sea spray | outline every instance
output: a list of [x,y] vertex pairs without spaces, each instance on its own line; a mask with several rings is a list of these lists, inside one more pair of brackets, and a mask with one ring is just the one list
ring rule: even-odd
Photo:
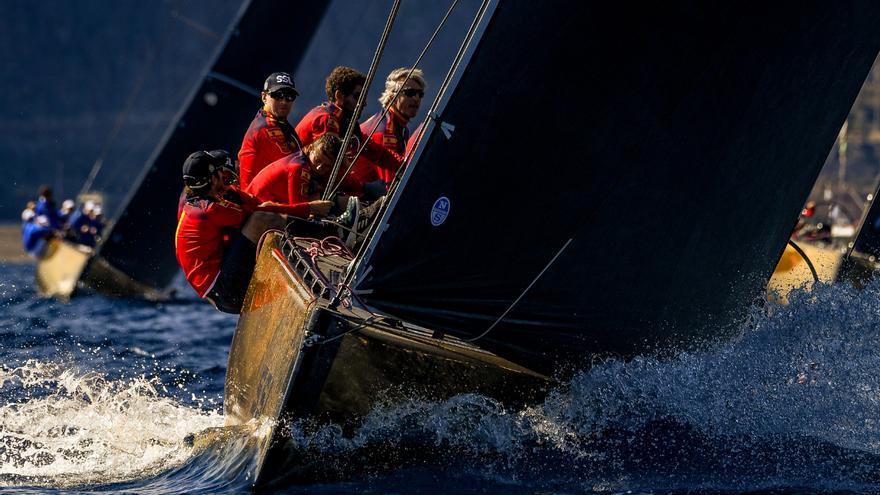
[[31,360],[18,367],[0,369],[0,392],[8,392],[19,400],[0,404],[0,484],[44,484],[75,486],[103,484],[145,477],[170,469],[192,456],[192,446],[182,441],[189,433],[223,425],[220,413],[184,406],[156,391],[157,380],[143,377],[110,381],[98,372],[85,372],[53,363]]
[[487,397],[463,394],[442,402],[413,401],[379,406],[367,416],[359,428],[348,434],[335,425],[317,427],[304,421],[290,426],[290,440],[306,452],[338,465],[361,462],[374,449],[433,452],[429,460],[413,455],[395,457],[405,465],[414,461],[452,465],[476,475],[528,484],[530,478],[569,488],[610,490],[655,487],[754,490],[777,486],[820,486],[824,489],[852,489],[879,481],[880,456],[880,285],[874,284],[860,292],[846,285],[817,287],[814,291],[793,293],[789,306],[770,305],[756,308],[734,338],[660,358],[645,355],[628,360],[609,359],[592,365],[552,392],[543,402],[520,411],[510,411]]

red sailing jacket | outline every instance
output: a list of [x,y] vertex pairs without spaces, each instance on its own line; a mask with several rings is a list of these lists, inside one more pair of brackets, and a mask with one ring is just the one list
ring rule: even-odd
[[[326,186],[326,180],[315,173],[311,164],[303,153],[299,152],[282,158],[265,167],[252,181],[246,190],[261,201],[270,201],[288,205],[293,205],[319,199]],[[362,190],[362,184],[350,177],[345,177],[339,190],[352,194],[359,194]],[[310,214],[307,204],[304,210],[298,213],[290,213],[296,216],[306,217]]]
[[176,257],[188,281],[200,297],[204,297],[211,289],[219,274],[222,261],[231,233],[241,228],[251,213],[255,211],[266,211],[297,215],[297,205],[283,205],[259,206],[260,201],[249,193],[241,191],[235,186],[230,186],[221,198],[209,197],[188,198],[180,213],[175,238]]
[[[312,110],[296,125],[296,131],[303,145],[306,146],[325,133],[330,132],[342,137],[346,131],[348,123],[343,117],[341,109],[333,104],[326,102]],[[370,141],[352,169],[350,177],[362,186],[379,178],[377,171],[378,164],[396,160],[385,148]],[[355,126],[353,137],[358,147],[364,142],[364,137],[359,126]]]
[[299,211],[293,215],[301,217],[308,217],[310,209],[307,203],[312,193],[312,173],[310,164],[300,151],[275,161],[265,167],[255,176],[246,191],[263,202],[268,201],[297,206]]
[[409,132],[404,121],[392,107],[382,118],[382,111],[378,112],[360,125],[361,131],[364,135],[373,132],[370,136],[371,141],[389,152],[376,165],[376,173],[386,184],[391,182],[403,161],[406,144],[409,137]]
[[290,123],[285,120],[280,120],[268,113],[264,109],[260,109],[246,132],[238,155],[240,164],[239,179],[242,188],[247,188],[250,182],[263,167],[283,157],[300,150],[302,146],[296,133]]

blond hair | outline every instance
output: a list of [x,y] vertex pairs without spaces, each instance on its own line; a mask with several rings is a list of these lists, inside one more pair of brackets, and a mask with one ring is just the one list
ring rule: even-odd
[[[404,67],[393,70],[386,79],[384,90],[378,100],[383,108],[390,106],[394,97],[398,93],[411,69]],[[423,73],[422,69],[413,69],[409,80],[415,81],[421,85],[423,90],[427,89],[427,85]]]

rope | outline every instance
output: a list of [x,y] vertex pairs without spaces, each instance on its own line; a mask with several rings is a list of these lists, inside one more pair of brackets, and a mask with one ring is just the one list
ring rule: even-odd
[[309,255],[313,263],[318,257],[339,256],[350,260],[354,256],[341,239],[334,236],[330,236],[322,239],[303,237],[294,237],[293,242],[300,241],[309,242],[309,248],[299,248]]
[[[484,14],[489,4],[489,0],[483,0],[472,21],[441,84],[438,89],[437,95],[426,115],[425,119],[419,127],[417,141],[421,140],[426,130],[429,119],[436,119],[436,111],[442,98],[463,58],[467,47],[473,38],[481,18]],[[392,195],[397,187],[416,147],[414,145],[406,154],[402,163],[388,188],[388,195]],[[392,202],[386,200],[375,214],[367,230],[366,238],[369,238],[378,226],[378,220],[384,216],[385,211]],[[358,270],[350,270],[346,276],[345,283],[350,285]],[[363,242],[355,258],[360,258],[367,247],[368,242]],[[453,5],[447,13],[447,17],[451,12]]]
[[816,270],[814,266],[809,258],[806,254],[793,240],[789,239],[788,244],[803,258],[811,272],[815,284],[818,284],[820,281]]
[[[361,324],[350,329],[346,331],[336,335],[332,337],[326,338],[318,343],[322,345],[326,343],[331,342],[351,333],[362,329],[370,325],[377,317],[377,315],[372,315],[365,319]],[[342,313],[334,312],[339,315],[342,316]]]
[[346,154],[344,151],[348,149],[349,143],[354,132],[354,128],[358,125],[358,121],[366,99],[367,91],[373,79],[386,44],[400,5],[400,0],[395,0],[388,18],[377,48],[356,106],[353,114],[350,119],[340,150],[328,179],[328,185],[323,194],[322,199],[326,201],[329,197],[328,193],[331,189],[331,186],[336,178]]
[[531,282],[500,316],[494,321],[490,327],[481,334],[476,337],[469,339],[463,339],[464,341],[473,342],[483,337],[496,327],[519,302],[532,287],[555,261],[568,246],[573,241],[570,237],[559,250]]
[[[454,0],[441,21],[424,47],[409,71],[406,77],[394,94],[390,101],[395,101],[411,77],[413,72],[419,67],[422,59],[437,37],[457,4],[459,0]],[[366,136],[366,138],[342,176],[343,178],[349,174],[357,160],[366,148],[369,143],[369,136],[372,136],[378,128],[382,121],[388,114],[390,107],[384,107],[380,117]],[[330,192],[330,196],[336,193],[342,182],[341,180]],[[404,160],[401,164],[401,169],[406,159],[404,156]]]
[[[478,26],[480,20],[488,6],[490,0],[484,0],[477,11],[445,77],[442,82],[437,95],[420,127],[417,135],[416,142],[420,141],[426,132],[427,126],[429,120],[438,120],[437,109],[439,106],[441,96],[445,93],[457,69],[461,62],[467,47],[471,41]],[[402,173],[416,148],[414,145],[409,151],[404,158],[404,162],[397,172],[389,187],[389,191],[396,187],[402,177]]]

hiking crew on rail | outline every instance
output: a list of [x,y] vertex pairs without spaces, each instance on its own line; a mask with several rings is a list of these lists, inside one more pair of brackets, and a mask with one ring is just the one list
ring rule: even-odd
[[[376,199],[385,196],[387,184],[401,166],[409,133],[406,126],[418,111],[426,84],[421,71],[415,70],[408,80],[409,69],[397,69],[389,75],[380,102],[388,111],[384,117],[379,113],[354,129],[351,149],[341,150],[341,138],[353,116],[365,79],[363,74],[349,67],[336,67],[327,78],[325,87],[329,101],[312,109],[294,129],[287,120],[298,92],[289,73],[276,71],[265,80],[261,97],[263,104],[244,136],[239,154],[239,185],[229,183],[235,167],[226,151],[196,151],[183,164],[184,200],[180,205],[175,240],[176,256],[187,280],[199,296],[208,300],[222,312],[239,313],[255,265],[256,245],[264,232],[270,229],[304,229],[331,234],[328,225],[343,225],[339,235],[347,238],[346,244],[353,248],[358,227],[377,211],[381,201],[361,217],[358,195]],[[333,166],[339,153],[346,153],[340,176],[347,169],[353,154],[364,144],[365,149],[350,172],[341,179],[339,204],[319,199],[328,185]],[[343,214],[329,223],[323,221],[334,207]],[[307,222],[288,224],[288,215]]]

